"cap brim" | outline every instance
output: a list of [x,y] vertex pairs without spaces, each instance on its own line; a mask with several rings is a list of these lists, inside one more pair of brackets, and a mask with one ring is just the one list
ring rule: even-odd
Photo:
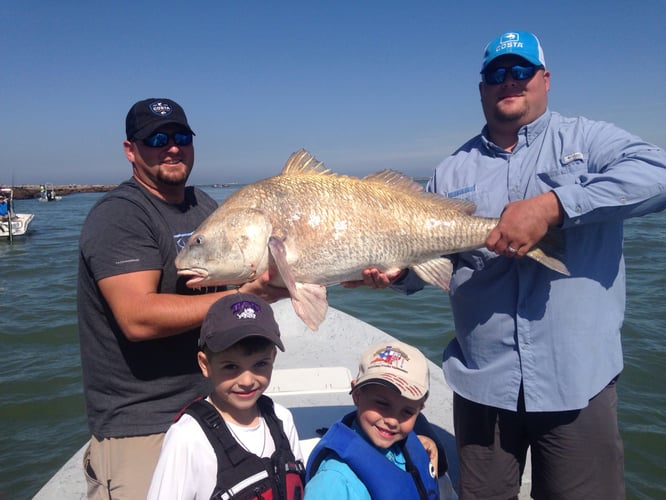
[[177,125],[185,129],[193,135],[196,135],[188,125],[181,122],[170,120],[164,120],[151,123],[147,126],[134,133],[134,139],[142,140],[148,137],[154,133],[158,129],[163,126],[172,124]]
[[350,392],[350,395],[354,391],[363,387],[370,385],[381,385],[389,388],[395,391],[396,393],[401,394],[400,390],[397,386],[390,382],[382,379],[373,378],[361,382],[354,385]]
[[538,60],[534,60],[521,54],[508,52],[499,55],[489,60],[484,62],[481,71],[482,74],[488,66],[493,62],[499,59],[506,57],[517,57],[523,60],[532,65],[540,67],[544,65]]
[[242,339],[255,336],[265,338],[275,344],[281,351],[285,351],[284,345],[279,337],[262,329],[254,328],[248,328],[248,324],[225,332],[223,334],[213,338],[212,343],[204,338],[204,345],[213,352],[221,352],[231,347]]
[[350,391],[350,394],[359,388],[364,387],[370,385],[381,385],[393,390],[398,394],[410,400],[417,401],[426,397],[428,393],[426,392],[418,397],[413,397],[412,395],[403,393],[399,387],[387,380],[379,378],[370,378],[354,385]]

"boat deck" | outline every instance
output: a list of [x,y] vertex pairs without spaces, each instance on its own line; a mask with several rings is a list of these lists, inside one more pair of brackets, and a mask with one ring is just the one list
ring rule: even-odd
[[[367,346],[393,337],[370,325],[333,308],[329,308],[326,318],[317,332],[310,331],[294,313],[290,301],[284,300],[273,305],[286,349],[284,353],[279,351],[271,384],[267,392],[273,399],[291,410],[301,439],[303,453],[307,456],[319,437],[318,429],[324,428],[354,408],[349,392],[351,380],[358,370],[358,358]],[[449,474],[455,486],[458,481],[458,463],[453,432],[452,392],[445,381],[440,367],[431,362],[430,367],[431,388],[424,413],[434,427],[445,447],[449,466]],[[85,444],[33,498],[40,500],[58,498],[85,499],[85,481],[82,470],[82,459]],[[529,480],[530,476],[529,465],[524,475],[520,498],[529,498]]]

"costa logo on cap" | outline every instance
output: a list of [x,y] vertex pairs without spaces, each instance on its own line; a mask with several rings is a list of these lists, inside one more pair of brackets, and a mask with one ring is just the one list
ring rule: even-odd
[[163,117],[169,116],[173,111],[172,107],[167,103],[160,101],[152,102],[149,107],[152,112],[156,115]]
[[509,32],[501,35],[499,43],[495,50],[497,51],[505,49],[509,46],[508,43],[512,47],[523,47],[523,45],[520,41],[520,34],[513,32]]

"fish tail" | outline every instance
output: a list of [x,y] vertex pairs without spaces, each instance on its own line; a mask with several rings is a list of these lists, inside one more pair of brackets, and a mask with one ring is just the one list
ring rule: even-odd
[[546,267],[550,269],[566,276],[570,276],[570,272],[564,263],[559,259],[555,257],[551,256],[547,254],[539,247],[535,247],[526,254],[527,257],[531,258],[540,263]]
[[561,229],[552,227],[540,241],[526,255],[550,269],[566,276],[570,276],[570,272],[563,262],[564,254],[564,237]]

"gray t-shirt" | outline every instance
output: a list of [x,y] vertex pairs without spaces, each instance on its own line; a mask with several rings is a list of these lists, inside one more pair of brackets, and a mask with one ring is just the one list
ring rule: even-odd
[[96,285],[100,279],[120,274],[158,269],[163,272],[158,286],[161,293],[193,294],[207,292],[185,288],[185,278],[177,275],[174,260],[179,250],[202,221],[217,208],[217,203],[203,191],[188,186],[184,203],[180,205],[169,204],[152,195],[132,178],[108,193],[90,210],[81,232],[80,243],[77,302],[84,391],[90,432],[98,438],[137,436],[165,432],[181,408],[199,396],[210,392],[196,362],[198,329],[167,338],[140,342],[128,342]]

